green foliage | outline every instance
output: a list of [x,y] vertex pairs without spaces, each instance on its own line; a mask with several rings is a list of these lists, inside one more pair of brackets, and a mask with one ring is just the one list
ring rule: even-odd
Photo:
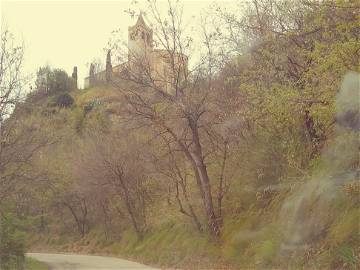
[[65,108],[69,107],[74,104],[74,99],[68,93],[64,93],[59,95],[55,98],[55,105],[61,108]]
[[25,270],[49,270],[49,267],[45,264],[32,258],[28,258],[27,256],[25,263]]
[[338,245],[346,243],[355,243],[360,240],[358,235],[360,216],[360,209],[351,209],[340,215],[336,221],[331,228],[329,233],[329,237],[330,242],[334,245]]
[[25,234],[21,230],[21,224],[19,224],[19,220],[16,220],[11,214],[6,214],[0,218],[0,269],[6,270],[23,269],[24,264],[25,260]]
[[48,95],[56,94],[62,92],[66,92],[71,90],[75,88],[75,84],[74,80],[70,77],[68,75],[64,70],[58,69],[53,69],[48,66],[40,67],[37,73],[37,78],[35,83],[38,94],[41,96],[41,94]]
[[87,102],[84,106],[84,111],[85,115],[89,113],[95,108],[100,106],[104,104],[103,103],[101,100],[94,100]]
[[275,261],[279,246],[279,245],[272,240],[266,240],[264,241],[259,243],[255,245],[254,250],[253,248],[255,255],[255,260],[265,266],[269,265],[271,262]]
[[84,111],[79,108],[78,108],[73,112],[72,116],[75,130],[80,133],[82,130],[84,126],[85,120],[85,115]]
[[356,258],[353,248],[347,245],[340,245],[336,250],[336,255],[334,256],[338,257],[334,259],[340,259],[343,263],[344,264],[350,265],[352,269],[357,269],[355,268],[359,265],[359,261],[358,258]]
[[[108,86],[92,88],[69,94],[62,92],[71,90],[71,81],[64,72],[46,67],[39,70],[37,83],[38,89],[55,96],[51,102],[58,107],[74,107],[70,111],[53,108],[50,112],[40,106],[26,111],[49,133],[59,140],[34,158],[32,165],[47,177],[52,189],[34,200],[47,210],[48,230],[55,235],[42,239],[43,243],[65,250],[100,252],[130,257],[165,266],[184,265],[195,260],[225,260],[249,269],[278,267],[284,269],[357,267],[359,260],[358,254],[359,192],[358,182],[347,182],[340,177],[345,184],[338,189],[326,189],[314,179],[314,189],[300,190],[311,176],[323,171],[326,176],[353,171],[358,167],[358,148],[354,146],[358,140],[358,132],[340,129],[342,136],[335,137],[339,127],[334,125],[336,97],[343,77],[350,71],[359,71],[358,15],[352,12],[352,1],[296,2],[279,2],[275,4],[263,0],[258,11],[251,5],[241,22],[234,26],[253,46],[235,58],[240,63],[234,67],[229,63],[231,73],[224,68],[219,80],[219,89],[233,91],[232,101],[240,100],[231,113],[235,116],[228,121],[241,122],[236,134],[236,143],[229,148],[230,155],[225,170],[227,192],[222,203],[223,217],[222,235],[216,244],[203,233],[196,232],[193,226],[185,222],[189,219],[179,213],[168,183],[158,182],[157,176],[151,178],[146,194],[157,205],[146,218],[147,226],[142,240],[131,230],[129,220],[123,215],[119,196],[109,196],[108,201],[98,201],[98,188],[91,189],[89,184],[81,184],[73,174],[79,167],[79,158],[97,159],[94,164],[104,161],[104,152],[88,151],[84,157],[78,158],[74,153],[87,148],[86,134],[96,131],[100,136],[94,139],[102,141],[111,130],[122,140],[121,111],[126,107],[118,90]],[[326,225],[324,230],[311,239],[308,249],[299,255],[295,252],[285,260],[277,260],[286,234],[282,229],[291,220],[278,220],[286,203],[293,204],[293,194],[298,194],[304,206],[300,213],[305,218],[317,218]],[[89,199],[88,213],[92,230],[80,240],[74,236],[73,221],[70,212],[62,211],[60,217],[58,209],[69,194]],[[212,154],[218,146],[211,141],[202,140],[204,154],[212,161],[205,165],[209,170],[213,194],[217,194],[219,174],[222,158]],[[190,201],[202,222],[203,218],[193,176],[189,174],[187,187]],[[132,140],[143,139],[146,146],[159,136],[169,143],[174,142],[159,130],[131,134]],[[160,115],[171,112],[163,103],[155,103],[155,112]],[[147,156],[144,149],[144,167],[154,167],[145,161],[157,155],[156,149]],[[8,243],[18,241],[17,233],[8,229]],[[218,124],[213,118],[202,127],[206,132]],[[321,201],[325,189],[332,203]],[[109,172],[104,169],[100,178],[109,179]],[[117,142],[110,152],[115,153],[121,146]],[[95,174],[93,165],[85,170]],[[261,13],[260,20],[256,20],[257,12]],[[204,116],[213,109],[210,105]],[[224,106],[219,110],[226,111],[228,107]],[[109,224],[103,224],[107,217]],[[311,195],[307,201],[306,193]]]

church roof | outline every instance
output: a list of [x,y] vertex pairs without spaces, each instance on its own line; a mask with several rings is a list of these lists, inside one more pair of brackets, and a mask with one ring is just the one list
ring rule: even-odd
[[140,13],[137,20],[136,24],[133,26],[140,26],[140,25],[144,27],[145,27],[145,28],[150,30],[150,29],[146,24],[143,17],[143,13],[141,11]]
[[136,22],[137,26],[139,24],[146,25],[142,15],[142,13],[141,11],[138,17],[137,24]]

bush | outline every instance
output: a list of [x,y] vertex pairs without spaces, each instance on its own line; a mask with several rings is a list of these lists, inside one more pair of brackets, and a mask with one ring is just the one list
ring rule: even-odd
[[103,101],[96,99],[95,99],[91,101],[86,103],[84,107],[84,113],[85,115],[92,111],[95,107],[100,106],[103,104]]
[[262,263],[262,265],[268,265],[273,261],[275,260],[278,249],[278,245],[275,241],[271,240],[265,240],[265,241],[255,244],[254,251],[255,249],[255,260]]
[[47,270],[49,269],[46,264],[36,260],[32,258],[26,258],[25,269],[28,270]]
[[5,270],[23,269],[25,261],[25,237],[24,233],[20,232],[18,229],[19,224],[16,224],[15,219],[10,215],[3,215],[0,220],[0,269]]
[[63,93],[65,94],[60,94],[60,95],[56,97],[55,104],[57,106],[61,108],[65,108],[69,107],[74,103],[74,99],[67,93]]
[[353,269],[357,269],[357,267],[359,262],[352,247],[345,244],[338,247],[335,251],[335,255],[333,259],[334,260],[333,264],[335,261],[337,265],[346,266],[351,266],[347,268]]
[[358,234],[360,213],[359,209],[355,208],[345,212],[342,216],[337,219],[335,223],[331,227],[329,231],[330,241],[334,246],[344,244],[351,242],[358,242]]
[[93,103],[87,103],[84,107],[84,114],[86,115],[87,114],[93,109],[94,105]]

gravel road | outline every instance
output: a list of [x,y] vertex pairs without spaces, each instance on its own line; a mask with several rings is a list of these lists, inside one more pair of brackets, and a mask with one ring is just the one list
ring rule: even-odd
[[112,257],[96,256],[85,255],[67,254],[36,253],[28,253],[27,256],[36,259],[45,263],[49,266],[51,270],[97,270],[132,269],[145,270],[156,269],[145,265],[130,261]]

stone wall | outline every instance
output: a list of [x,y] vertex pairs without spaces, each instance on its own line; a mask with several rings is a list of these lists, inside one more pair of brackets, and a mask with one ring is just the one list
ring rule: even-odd
[[[186,76],[187,71],[188,59],[185,55],[179,54],[175,54],[175,56],[170,52],[166,50],[154,49],[153,44],[153,30],[147,26],[141,14],[140,14],[135,25],[128,28],[128,62],[112,67],[111,62],[110,51],[108,51],[106,61],[106,70],[95,74],[93,65],[90,68],[89,77],[85,78],[84,84],[85,88],[93,86],[98,84],[109,83],[113,76],[115,77],[128,68],[132,72],[139,72],[150,71],[157,85],[164,87],[167,91],[172,92],[172,87],[174,80],[180,76],[180,80]],[[174,60],[174,65],[171,64]]]

